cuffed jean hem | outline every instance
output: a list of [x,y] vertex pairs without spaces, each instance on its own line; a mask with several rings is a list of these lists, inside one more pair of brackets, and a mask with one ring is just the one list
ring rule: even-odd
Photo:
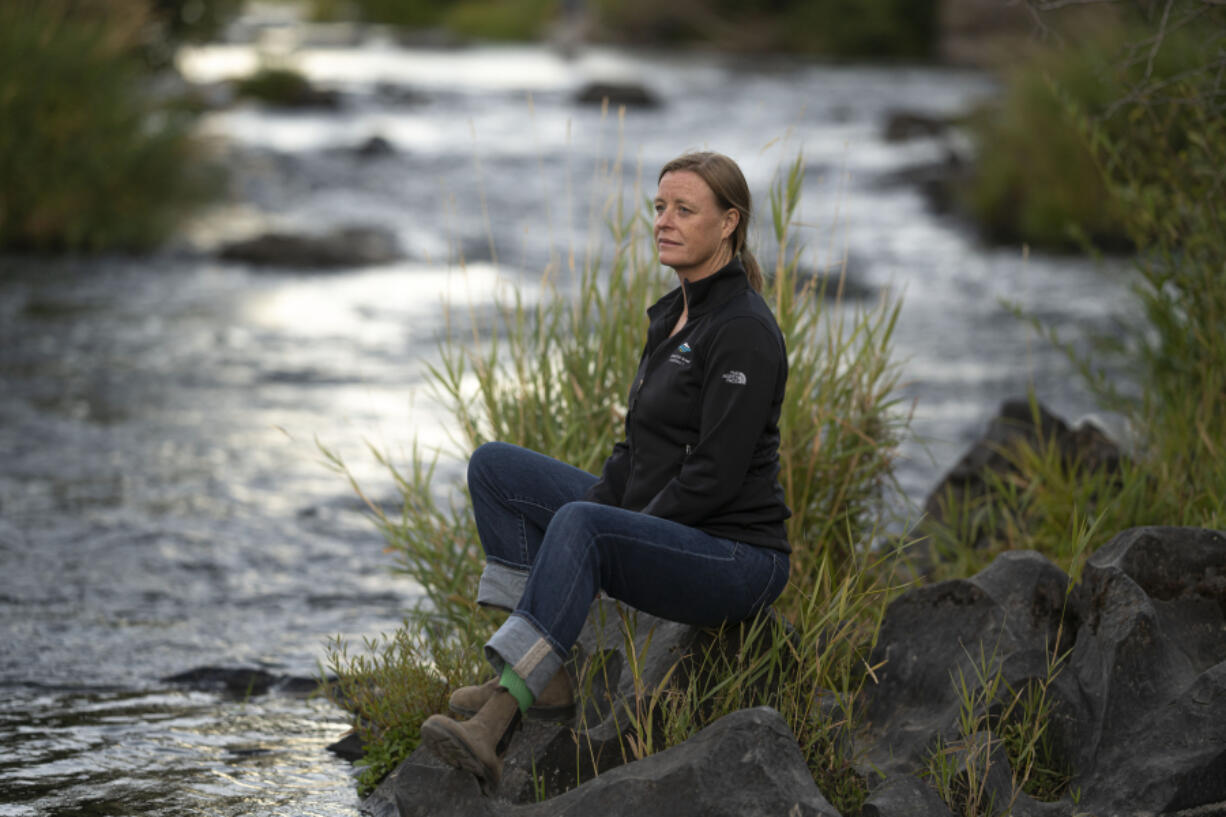
[[515,609],[523,595],[529,575],[528,569],[518,569],[494,562],[487,562],[481,576],[477,593],[477,603],[510,611]]
[[518,613],[513,613],[485,644],[484,653],[497,674],[507,665],[523,680],[534,698],[538,698],[553,677],[563,665],[563,659],[554,649],[549,639],[530,620]]

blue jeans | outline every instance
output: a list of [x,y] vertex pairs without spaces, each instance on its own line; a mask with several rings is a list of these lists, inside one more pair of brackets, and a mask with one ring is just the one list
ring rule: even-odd
[[478,602],[511,610],[512,614],[485,645],[485,653],[497,673],[508,663],[537,697],[566,659],[585,622],[588,609],[600,590],[639,610],[666,619],[705,627],[745,619],[770,605],[786,586],[789,569],[788,553],[715,537],[699,529],[650,515],[580,500],[597,477],[544,455],[506,443],[486,443],[473,454],[468,467],[468,484],[480,539],[487,558],[478,593]]

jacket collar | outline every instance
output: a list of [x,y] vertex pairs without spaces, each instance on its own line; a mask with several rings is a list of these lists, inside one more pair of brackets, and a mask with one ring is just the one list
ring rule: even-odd
[[681,290],[684,288],[689,318],[692,320],[710,311],[734,296],[744,292],[749,288],[748,278],[739,257],[734,257],[729,263],[713,274],[693,283],[683,281],[681,285],[664,296],[654,305],[648,309],[649,318],[653,320],[675,309],[679,310],[682,302]]

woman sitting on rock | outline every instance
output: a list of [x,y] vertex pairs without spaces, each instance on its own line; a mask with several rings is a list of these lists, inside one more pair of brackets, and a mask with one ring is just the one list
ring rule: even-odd
[[522,717],[567,718],[573,714],[573,695],[564,663],[599,591],[652,615],[700,627],[749,618],[772,603],[787,584],[790,549],[783,524],[790,514],[778,481],[779,418],[787,374],[787,351],[776,321],[760,293],[763,275],[745,244],[751,212],[749,188],[736,162],[718,153],[692,153],[670,161],[659,173],[653,232],[661,263],[673,268],[681,284],[650,307],[647,340],[629,397],[624,440],[614,447],[600,478],[544,455],[504,443],[488,443],[476,450],[468,466],[468,481],[478,532],[487,558],[477,602],[512,612],[483,648],[497,676],[483,685],[455,690],[451,709],[473,717],[463,722],[436,714],[422,724],[422,741],[449,764],[473,772],[488,793],[499,782],[505,750]]

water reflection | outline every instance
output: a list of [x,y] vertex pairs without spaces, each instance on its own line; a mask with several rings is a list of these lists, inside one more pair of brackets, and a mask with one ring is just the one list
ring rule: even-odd
[[76,690],[41,690],[19,687],[7,691],[0,709],[0,744],[7,748],[0,769],[0,815],[115,814],[296,814],[357,815],[357,805],[347,765],[322,750],[348,728],[335,708],[323,701],[270,696],[234,704],[200,692]]

